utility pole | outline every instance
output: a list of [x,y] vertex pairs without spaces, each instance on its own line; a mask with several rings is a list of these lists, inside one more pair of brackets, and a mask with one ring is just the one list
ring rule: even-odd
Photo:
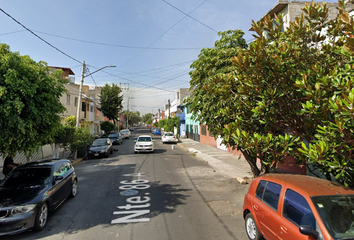
[[170,107],[171,107],[170,104],[170,99],[168,99],[168,107],[169,111],[168,118],[170,118],[170,112],[171,114]]
[[129,98],[128,96],[127,103],[127,126],[126,126],[128,129],[128,125],[129,123],[128,124],[129,114]]
[[[82,91],[84,79],[85,63],[85,61],[83,61],[82,69],[81,80],[79,91],[78,105],[77,107],[76,124],[76,128],[79,128],[80,119],[80,115],[82,102],[81,103],[82,99]],[[76,160],[76,155],[75,158]]]
[[[80,116],[82,104],[82,93],[84,78],[89,76],[105,68],[110,67],[117,67],[112,65],[108,66],[105,66],[85,76],[85,61],[83,61],[82,69],[81,80],[79,91],[79,96],[77,109],[76,122],[76,129],[80,128],[79,127],[80,121]],[[76,159],[77,159],[77,149],[76,151],[75,149],[73,158]]]

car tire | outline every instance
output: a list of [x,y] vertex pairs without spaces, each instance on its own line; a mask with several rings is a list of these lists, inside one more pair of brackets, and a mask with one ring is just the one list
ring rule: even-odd
[[36,214],[35,224],[33,228],[34,231],[38,231],[42,230],[45,226],[47,222],[48,216],[48,206],[46,202],[44,202],[38,207],[37,216]]
[[72,184],[72,189],[70,195],[71,198],[74,198],[77,194],[78,184],[77,179],[74,179],[73,183]]
[[133,152],[136,154],[139,152],[135,151]]
[[248,213],[245,218],[245,226],[247,235],[250,240],[259,240],[263,239],[263,238],[258,229],[253,216],[251,213]]

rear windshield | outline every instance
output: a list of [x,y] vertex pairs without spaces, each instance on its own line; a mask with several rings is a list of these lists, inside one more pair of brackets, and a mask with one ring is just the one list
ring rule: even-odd
[[174,134],[170,133],[165,133],[165,136],[174,136]]

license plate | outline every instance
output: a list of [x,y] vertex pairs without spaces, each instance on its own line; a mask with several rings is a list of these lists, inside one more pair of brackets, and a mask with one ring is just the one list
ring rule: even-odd
[[97,153],[95,154],[93,155],[95,156],[99,156],[99,154]]

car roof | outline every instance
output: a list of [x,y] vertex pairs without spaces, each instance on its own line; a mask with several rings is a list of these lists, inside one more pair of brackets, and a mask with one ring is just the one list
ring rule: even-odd
[[286,188],[290,188],[296,191],[304,193],[309,196],[337,195],[340,194],[354,194],[354,189],[349,188],[342,185],[338,183],[333,182],[323,179],[306,175],[288,174],[266,174],[259,177],[259,180],[267,180],[279,183],[286,187]]
[[35,161],[31,162],[21,165],[15,169],[18,169],[34,167],[50,167],[59,163],[67,162],[71,160],[65,159],[45,159],[47,160]]
[[149,135],[139,135],[138,138],[141,137],[150,137],[151,139],[151,136]]

